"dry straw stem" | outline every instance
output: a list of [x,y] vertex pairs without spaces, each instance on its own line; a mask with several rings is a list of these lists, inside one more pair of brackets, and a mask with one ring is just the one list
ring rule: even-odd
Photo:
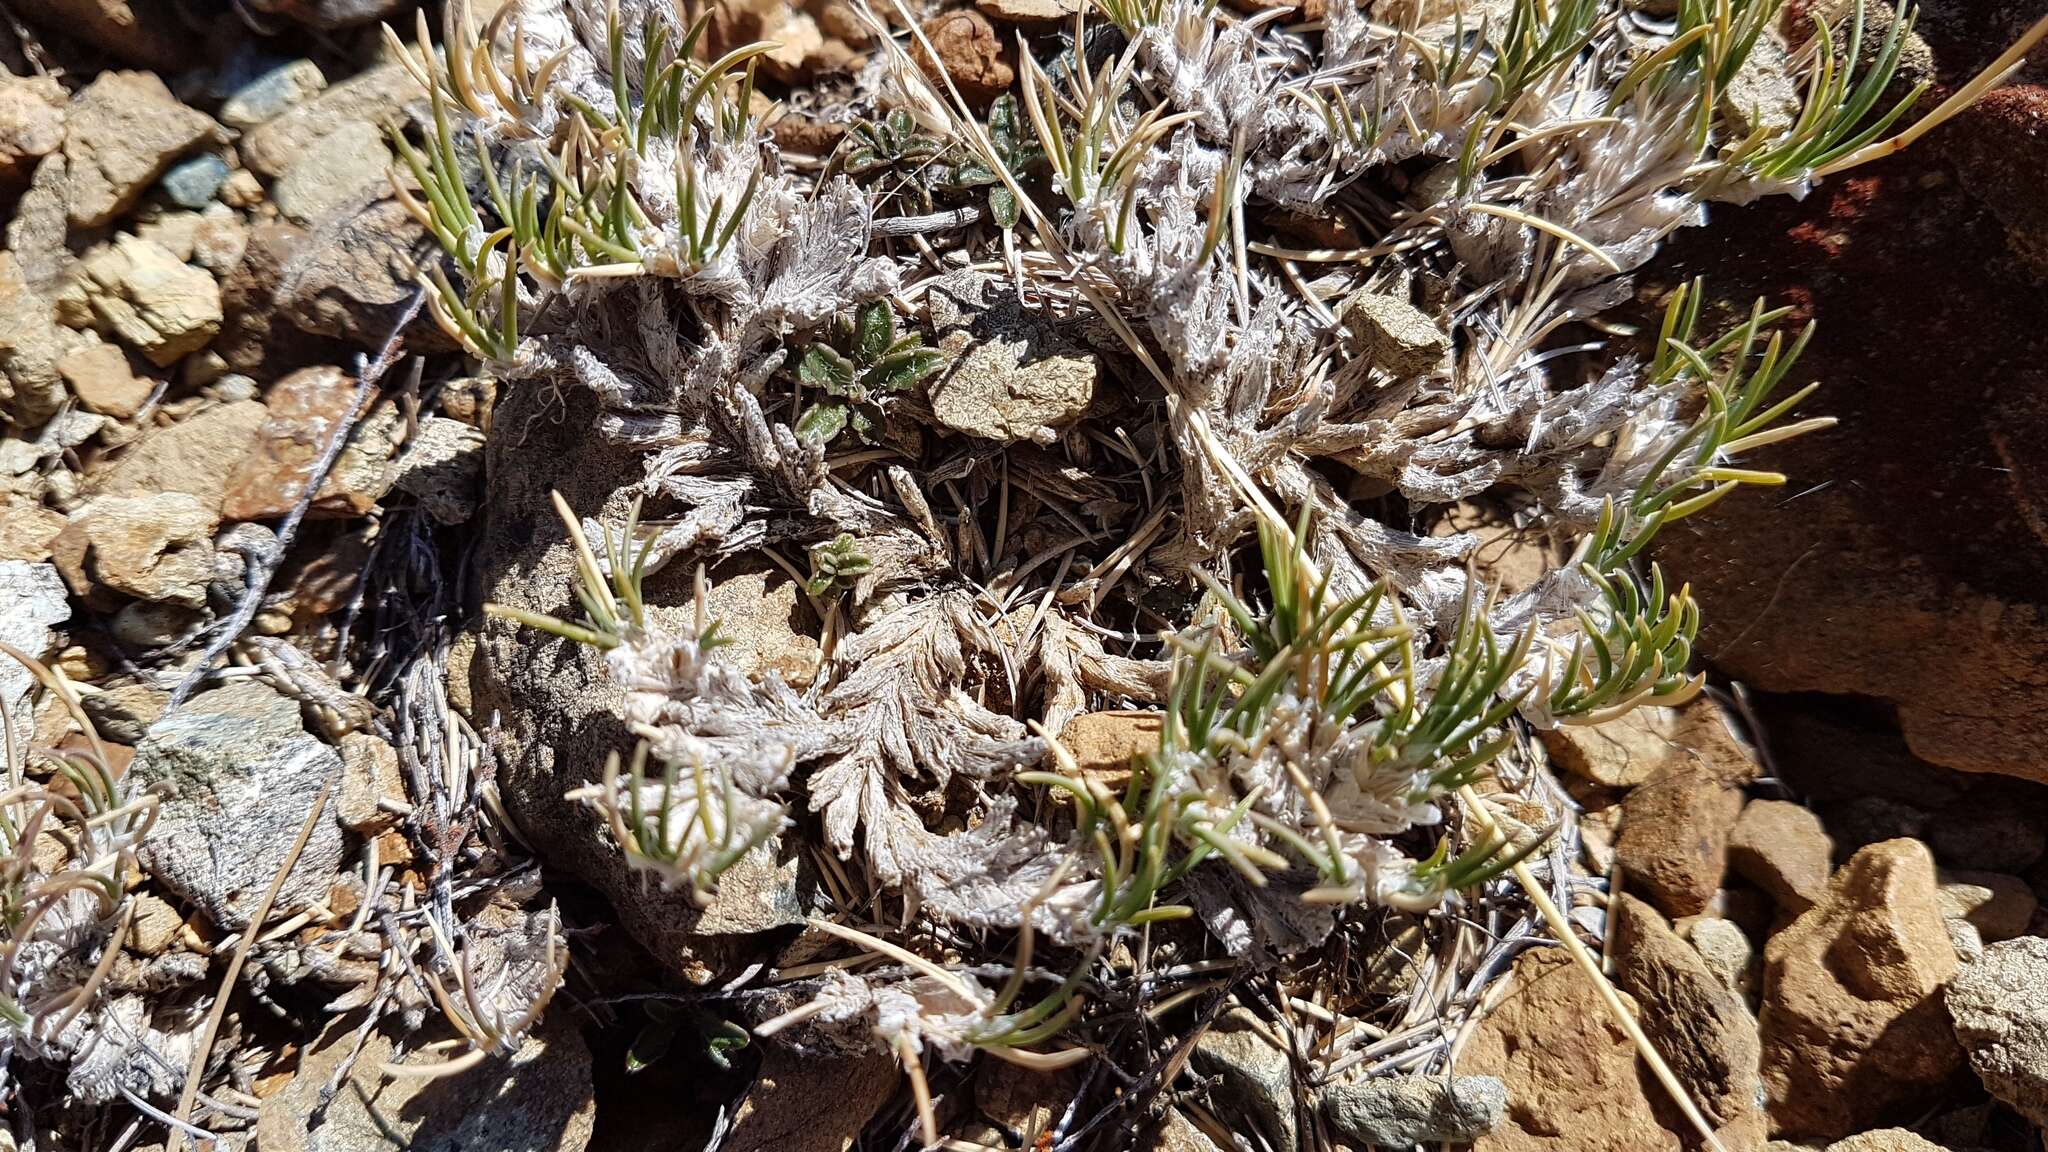
[[[1543,888],[1525,862],[1518,861],[1511,866],[1515,878],[1542,915],[1552,933],[1595,986],[1602,999],[1674,1102],[1713,1152],[1727,1152],[1712,1127],[1646,1034],[1603,970],[1601,963],[1578,939],[1568,920]],[[1498,834],[1500,829],[1481,799],[1469,784],[1457,790],[1464,810],[1473,816],[1485,832]]]

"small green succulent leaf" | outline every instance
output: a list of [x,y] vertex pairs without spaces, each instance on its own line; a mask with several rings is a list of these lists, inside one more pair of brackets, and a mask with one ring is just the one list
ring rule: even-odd
[[956,168],[953,177],[953,182],[956,186],[967,188],[989,185],[997,183],[998,178],[994,171],[976,159],[963,160]]
[[750,1041],[749,1033],[742,1027],[730,1021],[721,1021],[706,1038],[706,1055],[711,1062],[722,1070],[731,1070],[732,1062],[728,1053],[746,1048]]
[[988,117],[988,127],[990,139],[996,150],[1007,161],[1017,147],[1021,134],[1017,102],[1013,94],[1005,93],[993,102]]
[[624,1070],[629,1074],[638,1073],[660,1060],[669,1052],[682,1022],[680,1016],[670,1013],[650,1014],[650,1018],[640,1031],[626,1053]]
[[865,374],[862,382],[880,391],[899,392],[908,390],[940,369],[946,361],[945,356],[935,349],[913,347],[886,356]]
[[988,194],[988,205],[991,218],[999,228],[1007,231],[1016,227],[1020,217],[1019,203],[1008,187],[999,186],[991,189]]
[[858,439],[864,443],[870,442],[875,426],[874,419],[864,407],[849,408],[846,423],[856,435]]
[[872,364],[884,357],[897,338],[893,311],[886,300],[877,300],[861,307],[856,322],[856,341],[853,360],[862,365]]
[[855,365],[835,349],[823,342],[810,344],[799,361],[798,378],[806,385],[821,388],[833,395],[840,395],[854,384],[856,377]]
[[825,401],[810,407],[799,420],[795,430],[800,438],[828,443],[837,437],[847,426],[852,409],[845,403],[838,401]]

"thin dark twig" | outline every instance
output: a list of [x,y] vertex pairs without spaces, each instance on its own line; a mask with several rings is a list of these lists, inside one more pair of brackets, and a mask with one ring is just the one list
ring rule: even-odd
[[357,389],[348,413],[339,421],[307,477],[300,497],[277,530],[275,543],[267,555],[249,554],[245,593],[232,616],[221,627],[200,658],[173,691],[165,710],[166,717],[177,710],[210,672],[215,662],[233,645],[252,622],[298,528],[319,493],[363,413],[377,382],[403,356],[405,332],[419,314],[425,299],[424,290],[416,287],[374,362],[360,359]]

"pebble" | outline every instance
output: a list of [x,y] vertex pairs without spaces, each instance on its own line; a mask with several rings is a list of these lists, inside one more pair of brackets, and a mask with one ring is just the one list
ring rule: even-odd
[[319,94],[327,85],[326,77],[314,61],[302,58],[288,61],[271,68],[235,90],[222,105],[219,118],[231,127],[248,128],[267,122]]
[[229,177],[230,169],[224,158],[212,153],[205,153],[174,165],[164,175],[161,184],[168,198],[181,207],[198,210],[213,202],[219,190]]

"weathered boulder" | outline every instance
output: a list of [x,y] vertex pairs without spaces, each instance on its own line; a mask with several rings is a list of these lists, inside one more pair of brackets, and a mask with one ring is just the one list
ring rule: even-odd
[[2048,938],[2028,936],[1990,944],[1979,958],[1964,967],[1948,988],[1947,1005],[1956,1036],[1976,1073],[1992,1095],[2037,1124],[2048,1126]]

